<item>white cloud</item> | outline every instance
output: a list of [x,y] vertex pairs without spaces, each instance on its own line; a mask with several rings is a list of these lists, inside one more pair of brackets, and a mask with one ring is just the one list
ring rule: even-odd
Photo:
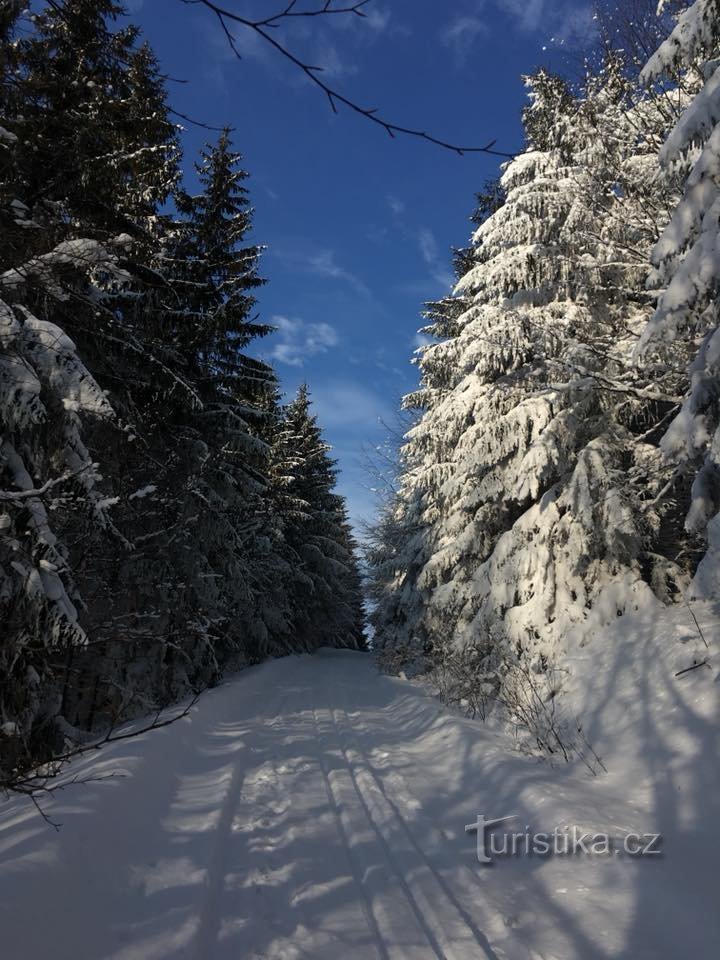
[[399,217],[404,214],[406,207],[403,201],[393,195],[387,195],[387,202],[394,216]]
[[570,4],[556,0],[503,0],[501,7],[506,14],[510,15],[516,19],[520,28],[527,32],[536,32],[542,24],[554,16],[555,12],[552,8],[564,7],[563,14]]
[[466,15],[457,17],[446,26],[441,32],[440,37],[443,44],[453,49],[458,66],[463,64],[478,37],[487,34],[489,29],[486,23],[477,16]]
[[386,8],[371,7],[365,11],[364,21],[370,28],[379,33],[384,32],[388,27],[391,17],[391,11]]
[[204,46],[204,54],[201,59],[205,77],[224,93],[229,95],[230,89],[229,81],[232,75],[228,72],[239,65],[238,54],[244,60],[252,60],[267,64],[271,53],[269,47],[254,31],[240,27],[230,32],[233,39],[234,51],[228,38],[214,18],[202,17],[198,24],[198,42]]
[[366,432],[372,430],[382,420],[388,420],[392,413],[385,400],[368,388],[365,384],[347,381],[332,381],[313,385],[311,393],[314,407],[320,423],[328,429],[339,428],[346,432],[360,429]]
[[427,228],[421,228],[418,235],[418,242],[423,258],[428,264],[432,264],[437,259],[438,253],[437,242],[432,231]]
[[[297,272],[334,280],[347,286],[368,304],[376,315],[390,319],[392,315],[387,308],[375,295],[369,285],[357,275],[337,262],[335,252],[330,249],[317,249],[313,252],[308,252],[309,241],[300,242],[296,241],[285,247],[272,247],[268,255],[282,262],[284,269],[291,269]],[[330,293],[323,291],[326,300]]]
[[337,79],[343,77],[355,75],[359,72],[358,67],[347,59],[343,60],[336,47],[331,44],[326,44],[318,48],[317,52],[311,57],[312,63],[322,68],[322,73],[324,78],[332,78]]
[[334,251],[330,250],[324,250],[306,257],[304,262],[307,270],[320,276],[341,280],[347,283],[356,290],[371,299],[372,295],[366,284],[352,272],[336,263]]
[[594,28],[593,5],[589,0],[466,0],[464,13],[454,17],[440,32],[440,41],[454,51],[457,65],[463,65],[480,38],[491,35],[500,14],[511,18],[519,30],[525,33],[542,35],[548,42],[564,45],[576,44],[587,39]]
[[389,228],[386,226],[371,225],[365,232],[366,239],[377,246],[385,246],[389,241]]
[[[203,23],[203,33],[213,66],[212,75],[220,86],[226,87],[222,72],[229,64],[238,64],[238,57],[242,60],[254,61],[275,72],[279,63],[278,54],[259,33],[243,25],[226,21],[232,42],[221,27],[216,18],[207,18]],[[324,76],[329,79],[337,79],[357,74],[358,68],[345,54],[341,54],[331,40],[329,31],[321,29],[313,30],[299,23],[293,33],[299,42],[298,46],[291,44],[291,49],[303,62],[321,68]],[[277,73],[285,83],[294,87],[311,83],[310,79],[299,70],[287,68]]]
[[325,249],[315,253],[309,254],[290,253],[290,258],[296,265],[309,272],[322,276],[346,280],[354,286],[358,279],[344,268],[337,264],[334,251]]
[[430,270],[432,278],[442,287],[449,288],[453,282],[452,274],[439,253],[438,246],[435,236],[430,229],[424,227],[419,230],[417,238],[420,251],[423,259]]
[[286,262],[300,271],[327,278],[334,279],[346,284],[359,294],[380,314],[387,315],[385,307],[377,300],[369,286],[359,277],[351,271],[337,263],[335,251],[328,249],[309,254],[303,251],[291,250],[280,252],[276,249],[274,255],[279,256]]
[[358,41],[371,42],[376,38],[381,36],[394,37],[409,37],[412,32],[410,28],[393,20],[392,11],[386,7],[377,6],[373,3],[363,9],[363,16],[338,16],[327,22],[336,29],[354,34]]
[[269,355],[270,359],[292,366],[301,367],[307,358],[324,353],[339,344],[340,340],[338,333],[332,326],[324,322],[308,323],[300,319],[276,315],[271,318],[271,324],[278,329],[274,336],[276,341]]

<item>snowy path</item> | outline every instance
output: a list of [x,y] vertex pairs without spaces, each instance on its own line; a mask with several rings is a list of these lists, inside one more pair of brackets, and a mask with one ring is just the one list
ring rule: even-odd
[[[475,724],[445,713],[436,702],[408,683],[378,677],[370,656],[328,651],[314,657],[291,658],[252,669],[202,698],[189,719],[82,759],[73,769],[74,776],[120,774],[104,782],[71,786],[54,801],[51,814],[64,825],[58,834],[48,829],[26,803],[15,800],[0,807],[0,951],[4,960],[157,960],[164,958],[306,960],[467,960],[471,958],[567,960],[619,957],[635,960],[686,955],[702,960],[712,919],[713,889],[692,890],[687,876],[674,878],[667,859],[640,863],[604,858],[507,858],[488,868],[476,863],[473,837],[463,830],[480,812],[492,817],[517,814],[523,822],[592,824],[594,829],[652,829],[647,812],[616,799],[606,784],[507,753],[507,745]],[[674,904],[676,916],[661,913]]]

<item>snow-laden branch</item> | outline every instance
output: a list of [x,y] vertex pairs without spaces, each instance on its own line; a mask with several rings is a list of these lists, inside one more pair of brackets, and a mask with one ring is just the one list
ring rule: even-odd
[[10,491],[0,490],[0,502],[17,502],[37,498],[42,498],[55,487],[75,478],[82,472],[92,468],[92,464],[86,464],[80,470],[74,471],[66,471],[61,476],[50,479],[39,487],[17,491]]

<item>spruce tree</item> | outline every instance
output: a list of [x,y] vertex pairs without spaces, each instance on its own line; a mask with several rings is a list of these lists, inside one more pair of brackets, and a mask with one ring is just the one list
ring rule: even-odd
[[[531,105],[524,114],[529,149],[505,168],[501,183],[505,200],[474,234],[473,262],[453,292],[459,312],[443,341],[424,347],[420,361],[423,385],[406,402],[422,411],[421,420],[408,432],[397,504],[384,522],[393,545],[388,554],[376,553],[376,642],[410,659],[429,655],[436,659],[459,648],[476,652],[476,669],[489,669],[502,657],[522,650],[529,658],[550,656],[571,625],[582,621],[602,588],[621,583],[623,603],[632,603],[633,592],[643,590],[645,540],[660,521],[651,501],[662,485],[656,450],[636,440],[664,411],[661,404],[651,408],[654,394],[629,367],[633,344],[651,308],[648,298],[634,294],[643,284],[644,214],[633,195],[632,180],[651,154],[627,116],[633,105],[608,91],[609,77],[578,100],[560,79],[542,72],[531,80]],[[618,142],[615,158],[600,157],[596,142],[611,129]],[[612,163],[626,163],[625,180]],[[601,132],[594,111],[608,124]]]
[[661,447],[669,464],[675,468],[675,489],[691,488],[684,498],[686,532],[710,546],[695,589],[708,596],[717,593],[717,557],[720,547],[718,513],[720,505],[720,337],[718,326],[718,289],[720,285],[720,262],[717,253],[720,236],[720,70],[717,59],[720,51],[720,6],[716,0],[697,0],[679,16],[677,24],[646,66],[642,79],[663,89],[668,80],[679,84],[687,93],[687,105],[660,151],[660,162],[668,169],[682,172],[685,191],[652,255],[654,284],[661,289],[657,309],[643,332],[636,356],[650,375],[686,368],[688,375],[682,405],[661,439]]
[[[30,42],[15,39],[20,6],[4,12],[3,28],[8,52],[2,63],[2,178],[0,200],[3,240],[0,250],[0,306],[2,329],[0,352],[0,419],[2,432],[0,554],[3,677],[0,708],[6,735],[13,731],[7,753],[12,769],[1,771],[4,777],[22,770],[55,743],[60,678],[69,655],[86,643],[83,600],[70,542],[82,538],[83,529],[114,531],[96,462],[89,448],[88,429],[94,422],[114,423],[115,415],[107,397],[88,368],[86,352],[76,346],[70,317],[93,317],[103,282],[120,282],[125,275],[120,263],[126,244],[124,238],[107,236],[101,241],[69,218],[64,199],[36,182],[30,157],[44,148],[46,134],[42,123],[46,104],[41,85],[34,82],[26,55]],[[67,526],[69,517],[75,518],[72,532]]]
[[[213,684],[227,669],[323,643],[356,644],[361,641],[362,608],[352,540],[343,502],[331,491],[333,468],[328,461],[325,492],[297,467],[303,458],[290,440],[273,370],[251,356],[252,341],[269,330],[253,320],[260,248],[248,240],[252,217],[240,162],[227,134],[203,153],[198,168],[200,188],[195,195],[180,188],[178,131],[169,118],[164,82],[156,59],[135,28],[120,25],[121,7],[110,0],[68,0],[25,18],[24,3],[5,4],[0,11],[0,445],[0,733],[3,739],[0,787],[11,784],[70,737],[76,738]],[[308,490],[287,499],[284,484],[301,480]],[[294,512],[293,499],[314,517],[312,530]],[[300,581],[315,595],[316,606],[308,613]],[[332,603],[327,622],[320,600]],[[313,617],[327,628],[313,633]]]
[[309,651],[322,646],[362,647],[364,632],[361,587],[354,544],[344,502],[335,491],[337,474],[334,461],[329,457],[330,447],[324,441],[315,416],[311,414],[309,389],[304,384],[286,410],[279,444],[285,449],[286,477],[286,506],[284,538],[296,559],[295,579],[291,586],[293,601],[294,629],[299,646]]

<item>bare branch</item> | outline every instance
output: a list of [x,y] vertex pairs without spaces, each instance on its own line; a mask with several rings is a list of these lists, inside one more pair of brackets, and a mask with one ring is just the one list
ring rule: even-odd
[[41,487],[17,491],[10,491],[0,490],[0,502],[7,501],[12,501],[16,502],[28,499],[42,498],[51,490],[55,487],[68,481],[78,476],[92,467],[92,464],[86,464],[75,471],[67,471],[60,476],[46,481]]
[[283,10],[271,16],[256,20],[245,17],[222,6],[211,0],[180,0],[183,4],[204,6],[214,14],[220,24],[232,51],[238,59],[243,59],[229,26],[231,22],[252,31],[273,47],[279,55],[288,60],[325,94],[334,113],[338,113],[338,104],[342,104],[350,110],[384,129],[393,140],[397,134],[420,139],[462,156],[469,153],[481,153],[512,160],[515,154],[494,149],[497,141],[493,140],[482,146],[459,146],[421,130],[394,123],[378,115],[377,108],[366,108],[329,86],[319,75],[323,68],[308,64],[267,31],[292,18],[306,18],[338,15],[366,17],[363,7],[371,0],[362,0],[349,6],[337,7],[332,6],[332,0],[326,0],[320,7],[304,10],[295,10],[297,0],[291,0]]
[[710,660],[706,659],[702,661],[697,663],[690,667],[684,669],[676,673],[674,677],[679,677],[688,673],[704,666],[709,666],[709,661]]
[[685,596],[684,601],[691,615],[696,627],[697,631],[703,642],[706,648],[709,649],[709,645],[707,640],[701,628],[697,618],[689,602]]
[[222,133],[226,131],[233,132],[233,128],[226,125],[221,127],[213,126],[197,120],[181,112],[169,107],[169,112],[190,124],[209,131]]
[[38,798],[42,796],[50,797],[56,792],[73,784],[95,782],[111,778],[113,774],[96,777],[73,777],[68,780],[54,781],[70,761],[87,753],[101,748],[106,744],[138,737],[146,733],[166,727],[187,716],[198,701],[201,694],[196,693],[184,707],[170,716],[160,719],[166,708],[160,708],[149,722],[138,728],[133,726],[121,732],[115,732],[118,728],[113,724],[104,736],[90,742],[76,745],[62,753],[54,756],[45,763],[36,768],[25,773],[19,773],[0,780],[0,793],[17,793],[28,796],[46,822],[57,830],[61,825],[53,821],[42,808]]

